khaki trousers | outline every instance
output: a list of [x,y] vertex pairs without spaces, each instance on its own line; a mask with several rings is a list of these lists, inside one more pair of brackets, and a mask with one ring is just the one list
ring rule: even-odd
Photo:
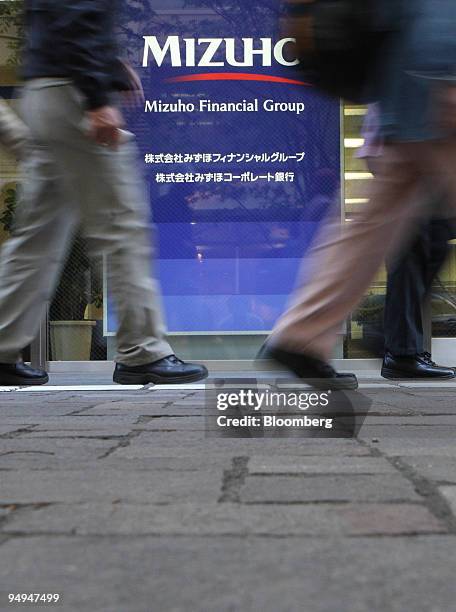
[[270,339],[271,343],[296,352],[304,352],[325,360],[330,360],[343,322],[358,303],[366,291],[385,257],[394,253],[412,230],[414,222],[423,214],[418,203],[421,199],[418,194],[424,178],[449,195],[452,208],[446,212],[449,218],[456,210],[456,141],[392,144],[386,146],[383,156],[376,161],[376,176],[372,182],[369,204],[362,211],[359,218],[341,227],[325,228],[310,256],[311,273],[308,262],[300,285],[292,297],[289,309],[278,321]]
[[118,318],[117,344],[118,348],[117,362],[134,366],[157,360],[174,353],[165,338],[165,329],[161,314],[159,287],[151,275],[150,228],[147,202],[142,178],[138,175],[136,149],[133,143],[122,144],[116,151],[96,145],[87,136],[84,129],[84,109],[82,96],[70,83],[51,79],[37,79],[24,86],[21,115],[33,134],[29,153],[24,161],[22,171],[24,179],[14,235],[5,244],[0,255],[0,362],[11,363],[17,360],[21,350],[35,338],[47,301],[52,297],[75,231],[79,226],[87,241],[92,255],[108,254],[108,283],[116,303]]

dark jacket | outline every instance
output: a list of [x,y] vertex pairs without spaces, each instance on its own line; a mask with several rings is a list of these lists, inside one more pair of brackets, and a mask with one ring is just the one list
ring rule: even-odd
[[119,60],[115,37],[115,21],[117,0],[25,0],[26,42],[23,61],[23,78],[28,79],[47,77],[62,77],[71,79],[75,85],[87,98],[87,109],[94,109],[109,103],[111,93],[115,90],[128,89],[126,75]]
[[382,136],[391,140],[400,142],[421,141],[444,137],[439,131],[436,125],[437,112],[435,102],[435,93],[447,78],[456,81],[456,0],[395,0],[392,5],[390,0],[382,0],[396,11],[396,21],[402,24],[400,31],[385,51],[378,70],[372,73],[372,88],[378,94],[374,96],[380,103]]

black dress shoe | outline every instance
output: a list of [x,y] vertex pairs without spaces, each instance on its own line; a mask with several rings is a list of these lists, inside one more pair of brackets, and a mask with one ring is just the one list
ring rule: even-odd
[[113,380],[117,383],[127,385],[139,385],[152,383],[157,384],[176,384],[194,382],[204,379],[208,376],[208,372],[205,366],[191,363],[186,363],[179,359],[175,355],[171,355],[158,361],[139,366],[129,366],[121,364],[116,364]]
[[296,353],[278,348],[265,344],[258,355],[256,359],[271,359],[283,365],[308,384],[318,389],[345,390],[353,390],[358,388],[358,382],[356,376],[353,374],[338,373],[331,365],[326,362],[302,353]]
[[43,371],[34,369],[22,362],[19,362],[15,364],[0,364],[0,386],[35,386],[47,384],[49,380],[47,373]]
[[430,353],[419,354],[412,356],[394,356],[388,350],[384,357],[381,373],[384,378],[391,379],[454,379],[456,374],[454,368],[439,366],[432,361]]

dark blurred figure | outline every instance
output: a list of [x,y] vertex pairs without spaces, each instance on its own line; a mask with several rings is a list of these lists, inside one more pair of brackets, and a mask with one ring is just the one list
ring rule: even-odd
[[[454,378],[456,374],[453,368],[439,366],[433,362],[431,353],[425,350],[423,316],[423,308],[425,301],[430,295],[433,283],[444,263],[448,253],[448,243],[454,235],[454,229],[447,219],[437,216],[439,208],[443,208],[445,200],[439,202],[438,196],[432,197],[429,185],[430,209],[435,208],[433,217],[425,220],[419,225],[417,235],[411,237],[411,244],[405,244],[400,253],[387,259],[387,289],[385,301],[384,319],[385,352],[382,368],[382,376],[389,379],[415,378],[448,379]],[[364,144],[357,156],[365,159],[370,170],[375,176],[376,170],[376,161],[381,154],[383,144],[379,135],[379,111],[377,105],[373,104],[369,106],[363,128]]]
[[46,304],[53,294],[76,229],[80,226],[91,254],[98,256],[105,252],[109,257],[109,285],[116,301],[119,325],[117,336],[118,351],[114,381],[124,384],[196,381],[208,375],[204,366],[184,363],[176,357],[166,339],[157,283],[150,275],[149,210],[142,178],[136,170],[137,156],[132,134],[122,130],[123,121],[118,102],[118,92],[128,92],[132,99],[141,98],[142,90],[138,76],[128,65],[118,59],[114,30],[117,0],[25,0],[26,42],[23,65],[23,75],[26,81],[22,98],[22,115],[31,132],[30,153],[26,155],[22,173],[25,178],[15,233],[2,250],[0,261],[0,385],[44,385],[48,379],[46,372],[33,370],[20,360],[20,350],[34,339]]
[[448,252],[448,243],[454,236],[454,231],[445,219],[436,217],[422,223],[411,245],[397,257],[390,258],[387,262],[387,288],[384,317],[385,351],[382,368],[382,376],[389,379],[413,378],[450,379],[455,377],[455,371],[452,367],[441,366],[432,361],[432,354],[425,349],[423,317],[423,307],[431,292],[433,284],[446,259]]
[[353,388],[358,385],[354,374],[337,374],[329,364],[342,323],[364,294],[385,257],[398,251],[400,244],[414,228],[418,218],[423,216],[416,190],[426,189],[425,184],[431,182],[436,191],[445,193],[451,206],[451,215],[456,207],[456,88],[451,83],[452,76],[456,74],[456,3],[452,0],[418,0],[411,2],[404,0],[380,0],[377,4],[387,18],[400,27],[388,43],[370,80],[368,98],[380,102],[380,134],[385,143],[382,155],[378,158],[376,175],[372,183],[369,205],[365,207],[357,220],[340,227],[326,228],[314,251],[312,276],[293,296],[289,310],[280,318],[262,354],[281,362],[299,376],[326,388]]

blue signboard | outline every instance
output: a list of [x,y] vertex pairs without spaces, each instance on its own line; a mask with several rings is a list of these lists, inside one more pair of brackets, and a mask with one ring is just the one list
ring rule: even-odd
[[[150,194],[151,213],[156,229],[156,266],[161,284],[169,332],[257,332],[270,330],[284,308],[295,281],[299,265],[325,215],[337,199],[340,185],[340,114],[338,102],[318,95],[302,78],[297,67],[295,42],[280,33],[279,18],[280,2],[241,1],[230,3],[203,1],[125,1],[120,30],[123,48],[142,79],[146,100],[142,108],[126,111],[129,129],[136,134]],[[115,315],[109,307],[108,332],[115,331]]]

